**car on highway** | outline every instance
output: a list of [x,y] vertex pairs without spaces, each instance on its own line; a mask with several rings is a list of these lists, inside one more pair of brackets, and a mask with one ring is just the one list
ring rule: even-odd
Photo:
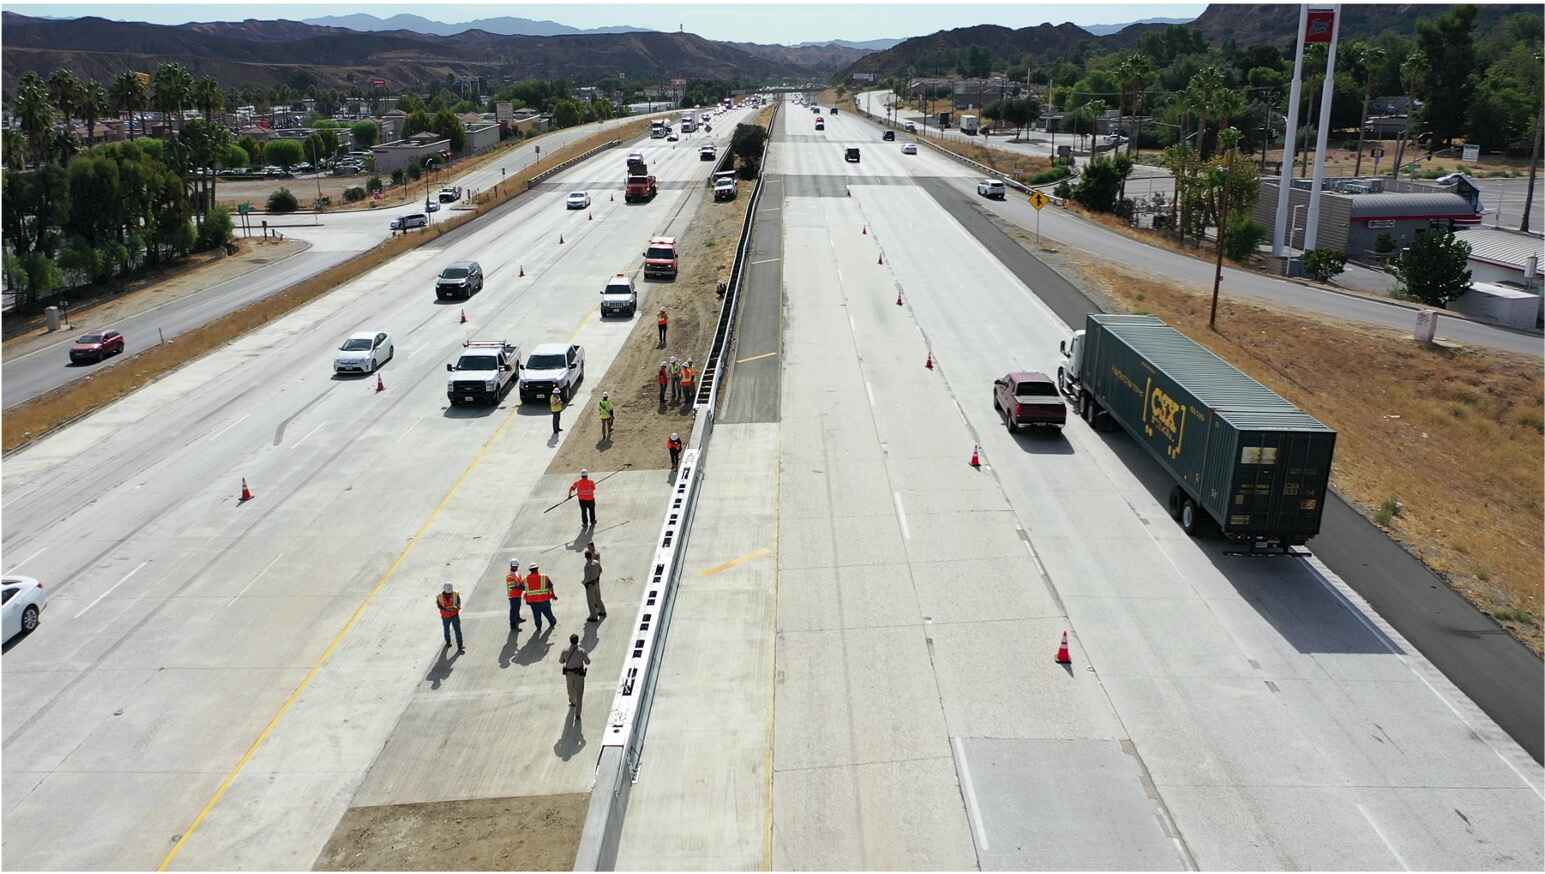
[[679,264],[675,237],[655,237],[650,240],[647,248],[643,254],[645,278],[660,277],[675,278],[678,272]]
[[391,221],[390,228],[392,231],[427,227],[428,223],[428,219],[427,215],[419,213],[402,216]]
[[482,340],[472,339],[463,342],[464,351],[455,364],[447,363],[447,397],[452,406],[478,403],[497,405],[511,386],[515,384],[519,370],[520,349],[504,340]]
[[585,209],[591,207],[591,199],[587,192],[577,191],[569,194],[566,199],[566,208],[571,210],[580,209]]
[[848,147],[845,152],[845,161],[855,163],[860,162],[860,150],[856,147]]
[[716,149],[713,144],[708,144],[701,147],[699,151],[701,161],[711,161],[716,160],[717,156]]
[[1054,380],[1042,373],[1033,371],[1014,371],[994,381],[993,404],[1011,433],[1022,427],[1038,426],[1063,427],[1066,421],[1066,406]]
[[453,203],[461,198],[462,194],[462,189],[458,186],[445,186],[437,193],[437,198],[440,203]]
[[917,155],[917,144],[910,142],[902,144],[901,153],[907,155]]
[[631,317],[637,312],[637,294],[631,277],[618,272],[606,283],[601,292],[601,317],[616,315]]
[[9,576],[0,581],[0,599],[3,603],[3,640],[8,641],[20,634],[33,632],[38,625],[47,601],[47,595],[41,582],[34,578],[22,576]]
[[525,361],[519,377],[519,390],[521,403],[547,399],[556,392],[565,403],[569,402],[578,386],[584,380],[585,356],[581,346],[552,343],[537,346]]
[[384,331],[354,333],[339,346],[334,363],[335,374],[352,373],[370,374],[394,357],[394,346],[388,333]]
[[818,117],[815,121],[814,128],[817,131],[824,131],[825,127],[825,122],[823,117]]
[[677,133],[673,132],[667,134],[666,138],[668,142],[675,142],[679,141],[679,137]]
[[891,130],[886,130],[882,136],[882,140],[887,141],[895,141],[895,131]]
[[1002,180],[994,179],[983,179],[978,182],[976,188],[978,195],[986,198],[1002,200],[1006,198],[1006,185]]
[[714,183],[713,195],[715,201],[726,201],[735,199],[738,192],[738,187],[736,183],[733,179],[720,179]]
[[426,200],[424,208],[427,213],[431,213],[439,211],[441,207],[439,202],[434,200]]
[[916,133],[917,127],[915,123],[910,121],[905,123],[905,128],[907,132],[912,133]]
[[484,282],[483,272],[478,261],[456,261],[444,268],[436,279],[436,291],[437,299],[444,300],[456,298],[467,299],[482,290]]
[[70,363],[81,363],[98,362],[112,355],[121,354],[125,347],[124,337],[120,332],[111,330],[83,334],[75,340],[69,351]]

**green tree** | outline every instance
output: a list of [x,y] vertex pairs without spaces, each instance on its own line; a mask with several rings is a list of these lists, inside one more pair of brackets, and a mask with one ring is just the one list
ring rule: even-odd
[[236,143],[226,145],[220,160],[221,166],[229,168],[246,168],[252,160],[246,150]]
[[152,103],[160,111],[167,114],[170,119],[175,120],[177,130],[181,129],[182,111],[189,103],[192,95],[193,79],[191,75],[181,64],[169,63],[160,65],[153,77],[152,84],[153,88]]
[[1369,103],[1388,57],[1384,49],[1360,40],[1348,45],[1348,56],[1353,67],[1357,70],[1363,93],[1358,126],[1358,143],[1353,176],[1359,176],[1363,155],[1364,136]]
[[51,140],[54,124],[54,111],[45,82],[35,73],[31,72],[22,75],[13,102],[13,107],[21,128],[27,139],[32,158],[37,164],[45,163],[48,159],[52,144]]
[[984,47],[972,45],[963,51],[960,66],[960,73],[969,78],[985,78],[991,74],[992,56],[990,51]]
[[58,68],[51,73],[46,83],[50,99],[67,128],[76,114],[76,110],[82,100],[84,89],[82,81],[66,68]]
[[1327,282],[1344,271],[1346,260],[1345,253],[1332,249],[1317,248],[1303,252],[1302,261],[1305,272],[1312,278],[1318,281]]
[[1455,137],[1463,133],[1476,83],[1477,66],[1473,35],[1477,8],[1470,5],[1458,5],[1436,19],[1417,19],[1417,44],[1429,61],[1423,86],[1426,101],[1421,113],[1423,123],[1436,144],[1449,146]]
[[206,123],[211,123],[215,112],[223,111],[225,103],[225,96],[218,83],[215,79],[208,77],[201,77],[192,84],[190,91],[190,100],[203,114]]
[[452,112],[448,110],[442,110],[433,117],[431,129],[439,136],[448,139],[451,150],[456,153],[464,152],[466,145],[466,137],[465,130],[459,118]]
[[433,130],[433,118],[428,112],[421,109],[410,113],[403,123],[402,137],[406,138],[418,133]]
[[83,83],[77,114],[87,127],[88,147],[95,145],[95,128],[102,117],[111,111],[107,90],[99,83],[93,80],[88,80]]
[[760,160],[768,135],[767,129],[759,125],[739,123],[732,134],[730,146],[730,151],[742,160]]
[[554,102],[552,113],[552,122],[554,127],[559,128],[571,127],[580,123],[581,113],[578,105],[574,100],[565,99]]
[[379,127],[375,122],[362,121],[350,125],[350,131],[354,145],[361,149],[368,149],[377,144],[379,136]]
[[135,116],[146,106],[146,90],[143,82],[135,72],[123,72],[113,79],[109,95],[110,102],[115,111],[129,114],[128,137],[133,140],[135,130],[134,125]]
[[256,139],[250,135],[246,135],[237,140],[237,145],[245,151],[248,157],[250,165],[255,166],[264,164],[264,142]]
[[287,171],[290,167],[300,163],[304,160],[304,151],[300,141],[292,139],[278,139],[269,141],[263,149],[264,160],[281,167]]
[[1431,306],[1443,308],[1470,288],[1471,276],[1467,262],[1472,248],[1468,242],[1456,239],[1453,231],[1446,228],[1432,228],[1417,235],[1408,248],[1390,263],[1390,269],[1399,281],[1403,292],[1406,296]]
[[1098,212],[1112,212],[1115,208],[1122,183],[1132,170],[1133,161],[1125,155],[1117,155],[1113,157],[1101,157],[1092,160],[1085,165],[1080,180],[1073,189],[1073,198],[1085,207]]
[[272,213],[282,213],[293,212],[299,208],[299,202],[295,195],[287,188],[281,187],[270,194],[267,200],[267,210]]
[[373,175],[368,179],[365,187],[369,194],[374,194],[380,192],[384,186],[383,180],[377,175]]
[[234,223],[227,207],[217,206],[212,208],[206,216],[199,231],[197,243],[199,249],[211,249],[223,246],[230,242],[234,233]]

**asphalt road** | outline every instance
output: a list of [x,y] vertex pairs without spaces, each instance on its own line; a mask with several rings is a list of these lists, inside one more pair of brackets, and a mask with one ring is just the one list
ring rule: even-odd
[[[201,292],[124,319],[111,326],[124,334],[128,354],[90,365],[70,365],[67,349],[74,336],[62,337],[57,343],[6,361],[0,372],[0,391],[8,408],[99,370],[118,365],[138,351],[181,334],[314,275],[380,242],[390,235],[389,223],[395,216],[423,211],[420,203],[376,210],[343,211],[316,216],[309,213],[275,216],[253,213],[252,224],[256,229],[264,219],[287,235],[311,243],[311,248],[267,268],[210,286]],[[499,181],[501,172],[515,172],[537,161],[534,149],[539,144],[551,154],[570,143],[592,135],[597,129],[625,124],[631,117],[556,131],[536,144],[517,147],[490,164],[445,184],[456,184],[468,189],[485,189]],[[453,214],[447,206],[433,216],[439,221]]]
[[[597,530],[581,531],[573,503],[554,513],[575,473],[545,471],[568,434],[552,435],[546,405],[519,406],[512,395],[496,408],[448,407],[445,368],[468,338],[506,339],[528,350],[543,341],[577,342],[587,351],[587,378],[573,404],[583,407],[637,321],[598,318],[599,291],[609,275],[636,270],[649,236],[684,231],[711,165],[698,160],[694,143],[641,142],[653,172],[669,183],[651,203],[631,204],[601,188],[589,212],[563,209],[563,187],[603,179],[620,190],[623,152],[611,150],[561,175],[557,182],[403,256],[7,458],[3,473],[5,571],[37,576],[51,595],[39,630],[8,645],[3,662],[3,864],[16,869],[308,869],[348,806],[588,791],[595,770],[582,727],[565,717],[555,649],[581,627],[598,676],[619,671],[628,637],[617,625],[583,626],[578,585],[582,544],[593,535],[607,556],[613,603],[634,599],[670,485],[663,471],[623,471],[600,486]],[[511,559],[541,563],[559,593],[557,633],[508,632],[502,576]],[[397,354],[374,378],[333,378],[332,351],[352,331],[391,331]],[[437,304],[431,281],[446,262],[480,259],[488,282],[465,304]],[[449,580],[463,593],[467,654],[445,653],[431,597]],[[594,693],[586,702],[584,724],[601,725],[609,696]],[[425,754],[441,747],[459,750],[454,765]],[[721,148],[742,112],[714,130]],[[244,478],[257,497],[236,501]]]
[[[782,396],[777,422],[732,423],[715,436],[641,766],[619,852],[619,868],[702,859],[724,868],[841,869],[1535,868],[1545,863],[1545,772],[1350,587],[1309,553],[1257,559],[1182,533],[1164,509],[1164,474],[1123,434],[1094,433],[1075,418],[1060,434],[1009,434],[991,405],[990,380],[1010,369],[1054,370],[1069,327],[1046,290],[999,261],[933,186],[969,186],[967,171],[941,157],[874,145],[857,165],[842,162],[842,146],[874,139],[861,122],[839,115],[821,137],[798,127],[796,111],[767,168],[784,178]],[[1066,629],[1072,665],[1051,658]],[[965,463],[974,446],[982,448],[983,470]]]

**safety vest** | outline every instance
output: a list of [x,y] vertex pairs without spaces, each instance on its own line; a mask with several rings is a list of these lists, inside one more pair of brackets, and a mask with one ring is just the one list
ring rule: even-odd
[[571,488],[576,492],[579,499],[583,501],[590,501],[594,500],[595,494],[595,481],[587,478],[583,478],[575,481]]
[[681,380],[684,384],[691,384],[695,382],[695,371],[690,367],[684,367],[683,370]]
[[663,327],[668,324],[668,318],[665,312],[661,311],[657,318],[657,325]]
[[678,362],[672,362],[669,366],[671,376],[676,378],[680,377],[682,370],[682,365]]
[[598,403],[598,412],[601,419],[608,419],[612,417],[613,405],[609,400],[602,398]]
[[509,600],[519,600],[524,589],[524,579],[519,573],[513,572],[506,576],[507,593]]
[[564,408],[561,392],[554,388],[550,395],[550,412],[557,413],[561,412]]
[[461,601],[458,593],[442,593],[435,599],[442,619],[448,619],[458,616],[461,608]]
[[553,595],[550,578],[539,573],[532,573],[526,578],[525,599],[526,603],[539,603],[549,601]]

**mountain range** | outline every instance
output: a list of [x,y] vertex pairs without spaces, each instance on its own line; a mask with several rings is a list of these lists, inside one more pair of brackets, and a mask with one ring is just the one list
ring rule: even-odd
[[1177,24],[1185,24],[1195,19],[1188,18],[1174,18],[1152,17],[1136,20],[1138,21],[1112,24],[1079,25],[1085,30],[1094,36],[1105,36],[1120,32],[1125,28],[1135,24],[1160,24],[1164,25]]
[[578,28],[552,21],[506,16],[479,19],[457,23],[442,22],[411,14],[398,14],[384,19],[370,14],[356,13],[342,16],[325,16],[303,19],[302,23],[325,27],[343,28],[362,32],[404,30],[431,35],[450,36],[471,30],[478,30],[501,35],[550,36],[592,33],[623,33],[649,31],[654,29],[629,26],[612,26],[592,28]]

